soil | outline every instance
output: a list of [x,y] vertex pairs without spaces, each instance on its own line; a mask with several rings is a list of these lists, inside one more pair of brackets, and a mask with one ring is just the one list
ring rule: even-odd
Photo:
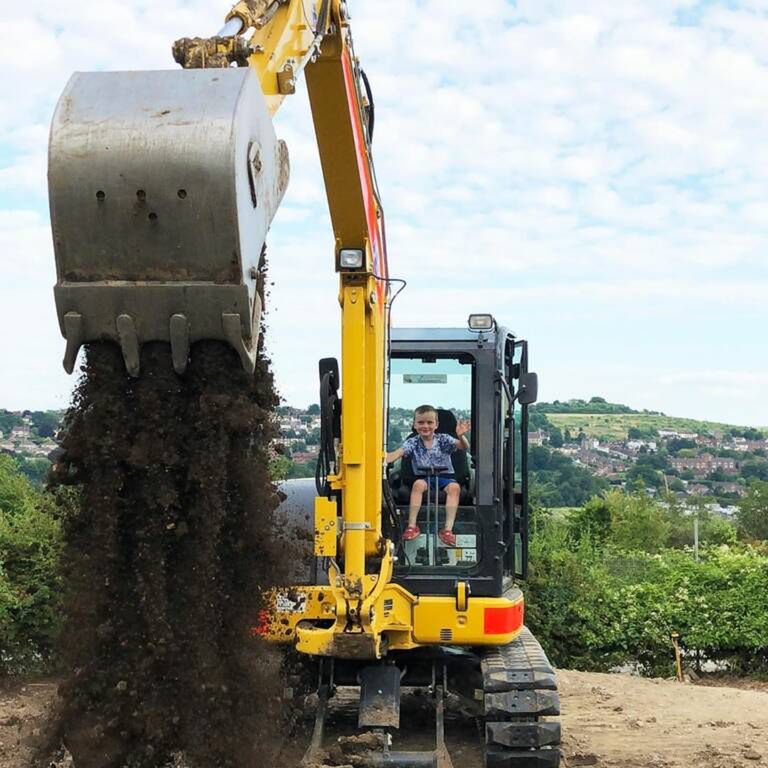
[[[62,460],[55,468],[55,482],[73,486],[79,492],[79,508],[64,519],[65,549],[64,558],[66,623],[61,650],[72,675],[61,683],[57,710],[48,717],[49,729],[40,737],[54,753],[64,742],[79,768],[155,767],[170,763],[182,752],[191,765],[240,766],[250,764],[257,754],[264,758],[281,704],[280,657],[253,634],[264,588],[289,581],[290,541],[281,540],[274,516],[278,498],[268,473],[269,446],[274,434],[272,411],[277,402],[267,360],[259,358],[255,377],[244,372],[234,351],[219,342],[200,342],[192,347],[188,371],[181,377],[173,372],[168,344],[146,344],[142,349],[140,378],[127,375],[118,347],[108,343],[88,346],[83,374],[65,423]],[[22,698],[39,690],[28,686]]]
[[[593,766],[612,768],[757,768],[768,764],[768,692],[743,681],[718,680],[718,686],[641,678],[623,674],[602,674],[560,670],[558,677],[561,688],[564,736],[564,767]],[[16,681],[0,691],[0,768],[27,768],[31,757],[29,743],[35,730],[44,728],[46,712],[56,698],[57,681]],[[456,766],[463,768],[481,768],[480,751],[473,742],[473,728],[460,728],[449,719],[448,743]],[[243,765],[295,768],[296,762],[292,755],[302,752],[298,743],[273,762],[257,760]],[[72,768],[72,762],[66,757],[52,761],[53,768]],[[728,682],[735,682],[739,687],[729,687]]]

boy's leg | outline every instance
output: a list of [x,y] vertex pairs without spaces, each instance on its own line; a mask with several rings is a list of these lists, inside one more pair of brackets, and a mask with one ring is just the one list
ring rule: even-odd
[[422,479],[418,479],[414,481],[411,491],[409,511],[408,527],[415,527],[418,515],[421,505],[424,492],[427,487],[426,481]]
[[446,495],[446,517],[444,529],[451,532],[456,518],[460,492],[460,488],[459,484],[455,482],[451,482],[445,487]]

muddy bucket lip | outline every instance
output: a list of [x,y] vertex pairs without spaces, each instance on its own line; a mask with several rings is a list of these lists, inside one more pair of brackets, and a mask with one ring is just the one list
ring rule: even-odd
[[259,339],[262,304],[258,294],[251,298],[246,287],[241,285],[216,285],[208,283],[132,283],[124,281],[119,283],[59,284],[54,290],[61,331],[67,342],[63,365],[68,374],[73,372],[80,346],[95,341],[111,341],[120,345],[127,370],[133,376],[140,375],[140,349],[145,344],[155,340],[171,344],[175,371],[181,375],[186,370],[190,346],[197,341],[208,339],[227,343],[237,352],[246,371],[253,374]]

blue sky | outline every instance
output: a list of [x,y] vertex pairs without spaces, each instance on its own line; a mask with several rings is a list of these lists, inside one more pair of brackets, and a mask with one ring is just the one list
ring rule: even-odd
[[[531,362],[540,374],[540,396],[546,400],[596,395],[671,414],[768,426],[768,237],[768,1],[704,2],[593,0],[484,1],[467,10],[466,1],[350,0],[356,49],[373,85],[377,111],[374,150],[387,223],[391,272],[409,283],[394,307],[396,325],[463,325],[469,312],[488,311],[531,342]],[[0,288],[1,407],[64,407],[73,382],[59,368],[63,345],[52,309],[53,260],[47,212],[45,165],[48,121],[68,75],[74,70],[171,68],[170,43],[179,36],[214,33],[228,9],[227,3],[135,0],[35,0],[2,6],[0,22],[6,31],[0,85],[0,244],[6,269]],[[338,354],[338,316],[331,233],[306,96],[302,89],[279,112],[276,128],[290,146],[292,179],[268,240],[272,281],[268,339],[279,386],[287,402],[303,405],[315,399],[316,357]]]

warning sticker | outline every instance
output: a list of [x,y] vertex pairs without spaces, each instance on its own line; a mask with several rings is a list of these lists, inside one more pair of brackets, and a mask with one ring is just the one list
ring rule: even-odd
[[275,605],[277,612],[288,613],[306,613],[307,596],[303,593],[297,592],[287,593],[284,592],[276,594]]
[[447,374],[403,374],[403,382],[407,384],[447,384]]

